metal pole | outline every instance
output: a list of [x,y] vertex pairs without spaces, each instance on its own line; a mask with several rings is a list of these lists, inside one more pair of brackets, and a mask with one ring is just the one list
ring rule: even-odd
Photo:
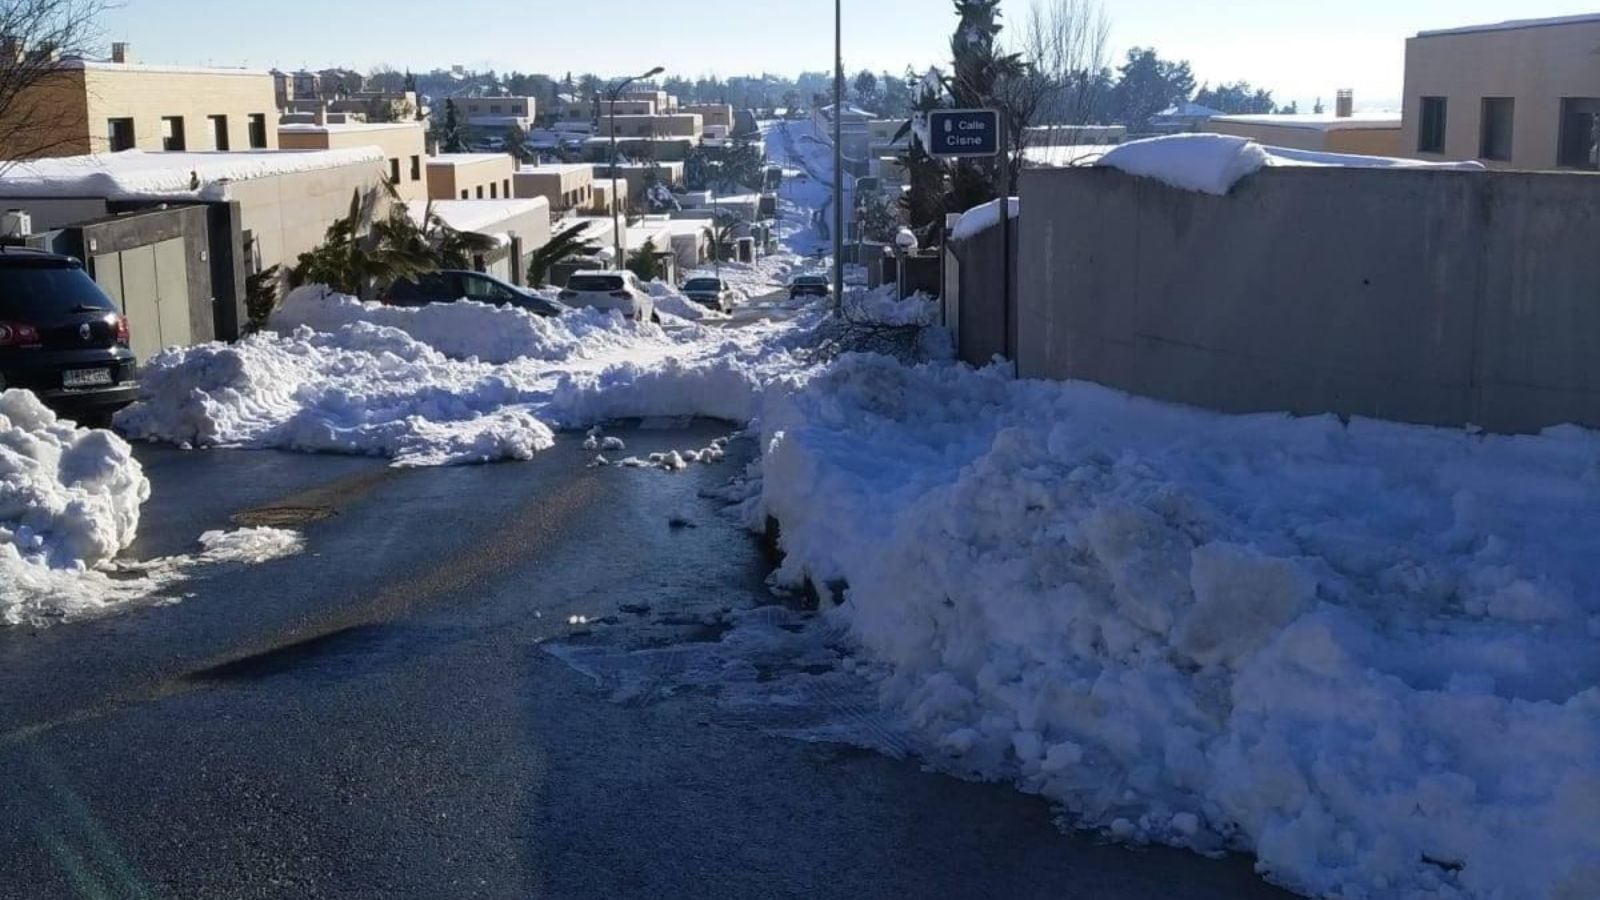
[[615,123],[615,105],[621,89],[634,79],[628,79],[615,86],[609,93],[610,106],[608,114],[610,142],[610,170],[612,189],[615,265],[619,270],[626,268],[623,233],[619,220],[620,202],[618,183],[616,130]]
[[713,249],[715,273],[718,281],[719,291],[721,290],[720,273],[720,210],[719,201],[714,184],[711,189],[714,210],[713,225]]
[[1000,127],[1000,167],[1001,171],[1000,212],[1002,232],[1003,306],[1004,336],[1005,358],[1014,360],[1012,279],[1012,232],[1010,210],[1012,187],[1011,181],[1010,130],[1008,110],[1002,105],[999,111]]
[[836,26],[834,112],[834,228],[833,238],[834,262],[834,304],[840,304],[844,293],[843,264],[842,259],[844,218],[843,193],[842,121],[844,113],[844,74],[842,58],[842,0],[836,0]]

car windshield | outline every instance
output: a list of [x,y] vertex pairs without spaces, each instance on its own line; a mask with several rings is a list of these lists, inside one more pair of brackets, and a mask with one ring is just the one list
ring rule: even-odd
[[685,282],[684,289],[690,291],[718,291],[721,287],[719,280],[715,278],[695,278]]
[[0,319],[30,321],[42,316],[57,316],[81,309],[114,312],[118,307],[80,267],[59,265],[27,265],[0,268]]
[[795,284],[802,285],[824,285],[828,284],[827,278],[820,276],[801,276],[795,279]]
[[619,275],[573,275],[566,286],[571,290],[583,292],[607,292],[621,290],[625,287],[623,278]]

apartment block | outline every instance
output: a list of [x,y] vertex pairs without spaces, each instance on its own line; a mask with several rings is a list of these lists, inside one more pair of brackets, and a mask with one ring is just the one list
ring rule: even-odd
[[591,209],[594,204],[594,167],[586,164],[546,164],[537,166],[523,166],[516,171],[513,181],[514,198],[542,197],[548,200],[552,214],[559,216],[571,211]]
[[462,121],[470,127],[508,129],[514,126],[519,127],[525,131],[531,128],[537,113],[537,104],[534,97],[485,97],[481,98],[458,98],[454,101]]
[[[619,115],[614,118],[617,137],[680,137],[699,138],[704,132],[704,118],[697,114]],[[614,117],[606,117],[601,122],[601,134],[608,134]]]
[[421,206],[429,197],[428,181],[426,169],[426,135],[422,122],[409,121],[388,123],[371,123],[357,122],[318,124],[285,124],[278,127],[279,148],[286,150],[328,150],[375,146],[383,152],[388,169],[389,179],[402,200],[413,206]]
[[428,198],[435,200],[487,200],[510,199],[514,197],[513,180],[518,166],[511,155],[494,153],[457,153],[434,156],[427,159]]
[[697,114],[702,117],[705,128],[709,129],[713,127],[720,126],[731,131],[734,125],[734,112],[731,104],[710,103],[706,104],[689,104],[681,106],[680,113]]
[[[66,59],[42,82],[19,95],[9,115],[0,122],[0,158],[10,159],[20,155],[69,156],[137,149],[152,151],[228,151],[276,149],[276,107],[273,79],[268,72],[231,69],[148,66],[129,63],[126,47],[119,44],[112,62]],[[14,47],[0,52],[19,52]]]
[[1493,168],[1600,170],[1600,13],[1565,17],[1509,21],[1496,24],[1422,32],[1406,42],[1404,118],[1401,145],[1406,155],[1427,159],[1458,160],[1478,159]]
[[648,101],[654,104],[654,110],[658,113],[669,113],[678,109],[678,98],[662,90],[645,87],[636,87],[622,91],[619,95],[619,100]]
[[564,118],[571,120],[593,120],[597,118],[604,119],[614,111],[616,115],[653,115],[659,112],[654,101],[645,99],[620,99],[614,102],[604,99],[586,101],[578,100],[563,104],[562,110]]

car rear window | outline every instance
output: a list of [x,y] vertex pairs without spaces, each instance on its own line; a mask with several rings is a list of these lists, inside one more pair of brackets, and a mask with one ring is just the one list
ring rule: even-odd
[[808,285],[820,285],[827,284],[828,280],[824,277],[820,276],[801,276],[795,279],[795,284]]
[[64,266],[27,265],[0,267],[0,319],[30,321],[41,316],[52,317],[71,313],[78,308],[116,312],[116,305],[81,268]]
[[624,289],[624,281],[620,275],[575,275],[570,278],[567,286],[569,290],[591,292],[608,292]]
[[687,281],[684,286],[685,290],[704,291],[713,291],[720,289],[720,284],[716,278],[695,278]]

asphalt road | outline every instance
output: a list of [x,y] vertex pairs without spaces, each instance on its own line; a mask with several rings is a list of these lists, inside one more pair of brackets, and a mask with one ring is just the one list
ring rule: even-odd
[[[306,521],[307,553],[267,564],[201,571],[181,601],[41,630],[14,627],[0,637],[0,898],[911,897],[1245,898],[1283,896],[1259,882],[1246,859],[1211,860],[1169,850],[1129,850],[1056,829],[1049,806],[1004,786],[963,783],[875,754],[769,736],[718,716],[712,699],[692,693],[650,704],[615,704],[539,644],[570,633],[569,616],[629,618],[623,607],[663,620],[679,609],[770,602],[761,588],[768,564],[756,542],[699,495],[733,473],[735,462],[678,473],[586,467],[591,455],[569,436],[533,462],[431,470],[393,470],[377,459],[140,448],[155,488],[134,557],[187,552],[200,532],[236,521]],[[686,431],[623,431],[633,452],[702,446],[726,427],[701,423]]]

